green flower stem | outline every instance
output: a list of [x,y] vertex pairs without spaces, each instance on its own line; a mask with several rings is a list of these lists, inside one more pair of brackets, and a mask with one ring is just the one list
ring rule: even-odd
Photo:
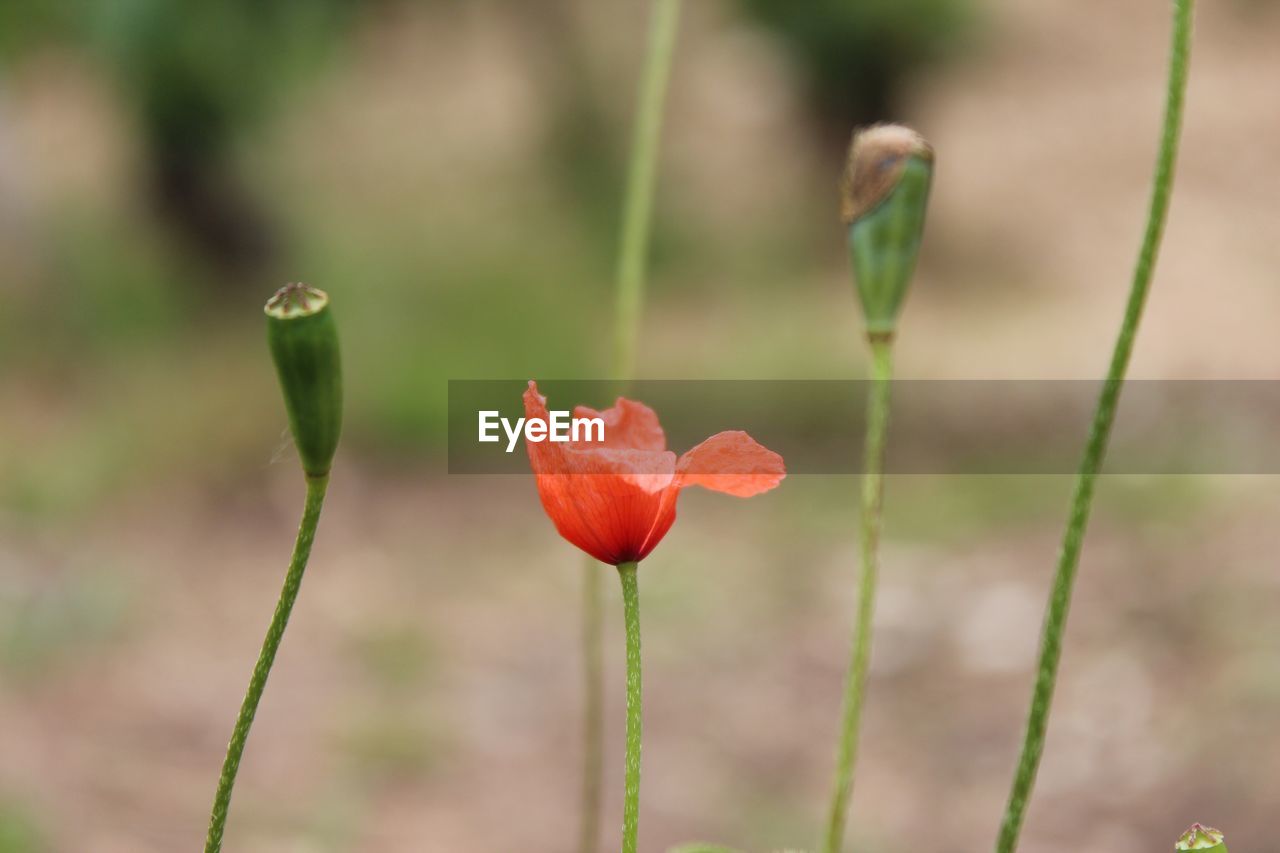
[[[624,200],[615,283],[616,293],[612,377],[621,392],[634,375],[644,294],[659,151],[665,104],[683,0],[654,0],[636,111]],[[584,702],[582,797],[578,853],[595,853],[598,845],[603,783],[603,707],[604,703],[602,599],[599,564],[587,558],[583,570],[584,593],[582,614]]]
[[642,731],[642,686],[641,641],[637,562],[617,565],[623,591],[626,645],[627,677],[626,682],[627,704],[626,731],[625,790],[622,853],[637,853]]
[[635,123],[624,203],[621,238],[616,277],[617,299],[616,305],[614,379],[627,382],[634,374],[651,228],[659,146],[667,90],[678,30],[682,0],[656,0],[653,8]]
[[235,724],[221,772],[211,814],[204,853],[218,853],[221,848],[233,788],[248,735],[299,590],[314,540],[328,483],[328,476],[307,478],[307,490],[304,511],[291,560],[277,605]]
[[1127,305],[1105,384],[1098,402],[1079,472],[1043,627],[1038,668],[1022,749],[996,847],[997,853],[1014,853],[1043,750],[1071,597],[1097,477],[1103,463],[1135,337],[1147,297],[1166,220],[1172,188],[1187,83],[1194,0],[1175,0],[1172,45],[1162,134],[1144,238],[1138,256]]
[[596,853],[599,841],[602,803],[603,753],[603,694],[604,690],[602,578],[604,567],[589,556],[584,563],[582,615],[583,679],[585,697],[583,727],[583,768],[578,853]]
[[872,359],[872,377],[869,392],[861,504],[861,553],[862,571],[858,594],[857,617],[845,690],[843,715],[837,760],[837,769],[825,842],[823,846],[824,853],[837,853],[842,847],[854,778],[860,725],[870,659],[874,609],[878,575],[878,549],[882,520],[884,451],[888,425],[892,360],[892,338],[887,335],[870,336]]

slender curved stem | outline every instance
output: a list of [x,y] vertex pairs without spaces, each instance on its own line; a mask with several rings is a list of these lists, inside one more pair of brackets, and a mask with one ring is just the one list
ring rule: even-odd
[[582,624],[584,705],[581,808],[578,847],[579,853],[594,853],[598,849],[602,803],[603,753],[603,694],[604,690],[602,578],[604,567],[589,556],[585,562],[583,576]]
[[[637,104],[623,206],[615,285],[614,347],[612,377],[621,393],[634,375],[644,294],[662,125],[683,0],[654,0]],[[584,704],[582,796],[578,853],[595,853],[598,845],[603,783],[603,708],[604,704],[602,602],[599,564],[587,558],[583,570],[584,595],[582,615]]]
[[642,717],[642,686],[641,643],[637,563],[623,563],[617,567],[622,584],[625,620],[627,672],[626,686],[627,704],[626,729],[625,791],[622,853],[637,853],[639,796],[641,771]]
[[837,853],[842,847],[854,778],[860,725],[870,659],[874,609],[878,577],[878,549],[882,520],[884,450],[888,424],[892,362],[892,339],[885,336],[873,336],[870,341],[872,356],[872,377],[869,392],[861,505],[861,555],[862,569],[858,597],[857,617],[846,683],[842,723],[837,760],[837,768],[826,837],[823,849],[826,853]]
[[1042,632],[1038,670],[1027,721],[1023,745],[996,846],[997,853],[1014,853],[1043,751],[1074,582],[1098,474],[1103,463],[1124,380],[1154,270],[1170,202],[1187,83],[1194,0],[1175,0],[1172,43],[1163,126],[1148,217],[1135,269],[1128,301],[1105,383],[1099,399],[1083,455]]
[[233,789],[241,759],[254,718],[299,590],[314,540],[328,483],[328,476],[307,479],[307,490],[304,510],[294,549],[282,590],[237,718],[222,768],[212,809],[204,853],[220,852]]
[[616,278],[614,379],[625,382],[634,374],[651,228],[659,146],[666,97],[677,36],[682,0],[656,0],[653,8],[635,123],[624,203],[621,237]]

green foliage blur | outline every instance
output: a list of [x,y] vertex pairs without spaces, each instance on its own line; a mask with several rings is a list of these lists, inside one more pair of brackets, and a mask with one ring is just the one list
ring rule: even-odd
[[969,0],[808,0],[740,0],[747,13],[776,34],[786,44],[804,70],[810,88],[813,106],[824,127],[830,129],[842,144],[847,141],[848,127],[901,119],[901,100],[905,81],[919,69],[949,57],[962,46],[973,25],[975,13]]
[[157,0],[13,0],[0,7],[0,58],[13,61],[50,45],[84,48],[98,55],[115,74],[144,117],[157,124],[187,123],[184,134],[221,133],[258,115],[282,88],[316,66],[354,22],[354,13],[361,0],[280,0],[268,4],[245,0],[191,0],[178,4]]
[[[66,95],[38,86],[54,69],[72,67],[125,131],[126,156],[105,179],[125,193],[54,195],[25,210],[24,228],[0,234],[0,252],[17,247],[0,295],[0,400],[20,415],[0,423],[0,504],[30,514],[88,511],[119,489],[179,472],[214,480],[266,465],[282,442],[284,420],[262,338],[261,303],[285,281],[302,280],[331,292],[343,342],[348,397],[345,451],[367,460],[435,459],[444,435],[446,379],[525,376],[594,378],[606,374],[618,203],[630,132],[631,66],[599,48],[617,35],[600,33],[577,0],[466,4],[356,0],[11,0],[0,5],[0,96],[9,80],[36,83],[33,97],[55,105]],[[660,343],[681,332],[673,320],[721,306],[715,334],[734,340],[780,310],[776,282],[816,273],[843,259],[823,241],[831,223],[826,199],[795,187],[806,206],[783,223],[758,219],[730,231],[672,203],[671,186],[660,189],[642,370],[708,376],[856,375],[857,346],[838,359],[811,345],[801,325],[747,351],[689,340],[680,354]],[[888,103],[910,70],[945,53],[965,0],[803,4],[746,0],[745,10],[810,70],[818,106],[845,139],[851,103]],[[508,146],[480,120],[465,145],[446,142],[451,127],[423,127],[439,114],[486,117],[485,93],[514,73],[527,89],[490,121],[502,125],[513,106],[527,112],[520,142]],[[408,67],[377,69],[374,87],[335,94],[329,81],[356,79],[384,61],[385,41]],[[494,39],[507,39],[501,53],[462,68],[468,55]],[[394,42],[403,21],[419,21],[414,41]],[[4,166],[6,103],[0,97],[0,166]],[[396,147],[400,132],[425,142],[420,148]],[[379,135],[360,128],[385,115],[389,121]],[[475,102],[441,107],[458,90]],[[626,12],[641,21],[647,7],[639,2]],[[80,154],[103,147],[86,136]],[[451,64],[433,58],[458,46]]]
[[109,70],[136,124],[148,156],[148,194],[175,237],[202,255],[204,262],[232,274],[261,270],[273,259],[274,223],[233,167],[230,150],[245,132],[283,107],[286,95],[329,57],[352,26],[359,0],[281,0],[264,4],[250,0],[193,0],[176,4],[162,0],[15,0],[0,15],[0,54],[16,57],[50,44],[85,49]]
[[36,818],[18,802],[0,800],[0,853],[40,853],[51,849],[44,837]]

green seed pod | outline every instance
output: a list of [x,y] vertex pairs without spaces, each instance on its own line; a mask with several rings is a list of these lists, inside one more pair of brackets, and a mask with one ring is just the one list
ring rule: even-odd
[[901,305],[915,268],[923,229],[934,163],[933,150],[918,133],[900,125],[880,125],[855,133],[842,185],[842,219],[847,227],[851,259],[870,337],[892,337]]
[[295,282],[282,288],[267,303],[264,309],[268,319],[268,341],[278,374],[293,436],[306,476],[313,478],[328,476],[340,435],[342,420],[342,386],[337,332],[326,292]]
[[1228,853],[1223,834],[1218,830],[1195,823],[1178,840],[1175,846],[1175,851],[1212,851],[1212,853]]

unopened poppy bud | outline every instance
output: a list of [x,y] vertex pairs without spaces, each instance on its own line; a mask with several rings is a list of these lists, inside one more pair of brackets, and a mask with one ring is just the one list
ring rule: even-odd
[[849,245],[856,283],[866,320],[869,336],[892,336],[905,292],[914,272],[923,229],[934,161],[933,150],[918,133],[901,125],[880,125],[855,133],[842,185],[842,218],[848,229]]
[[1175,851],[1212,851],[1212,853],[1228,853],[1223,834],[1218,830],[1196,823],[1191,826],[1179,839],[1175,846]]
[[280,289],[267,303],[264,309],[268,319],[268,341],[280,381],[292,433],[306,476],[315,478],[328,476],[339,439],[342,421],[342,386],[337,332],[326,292],[298,283],[292,283]]

